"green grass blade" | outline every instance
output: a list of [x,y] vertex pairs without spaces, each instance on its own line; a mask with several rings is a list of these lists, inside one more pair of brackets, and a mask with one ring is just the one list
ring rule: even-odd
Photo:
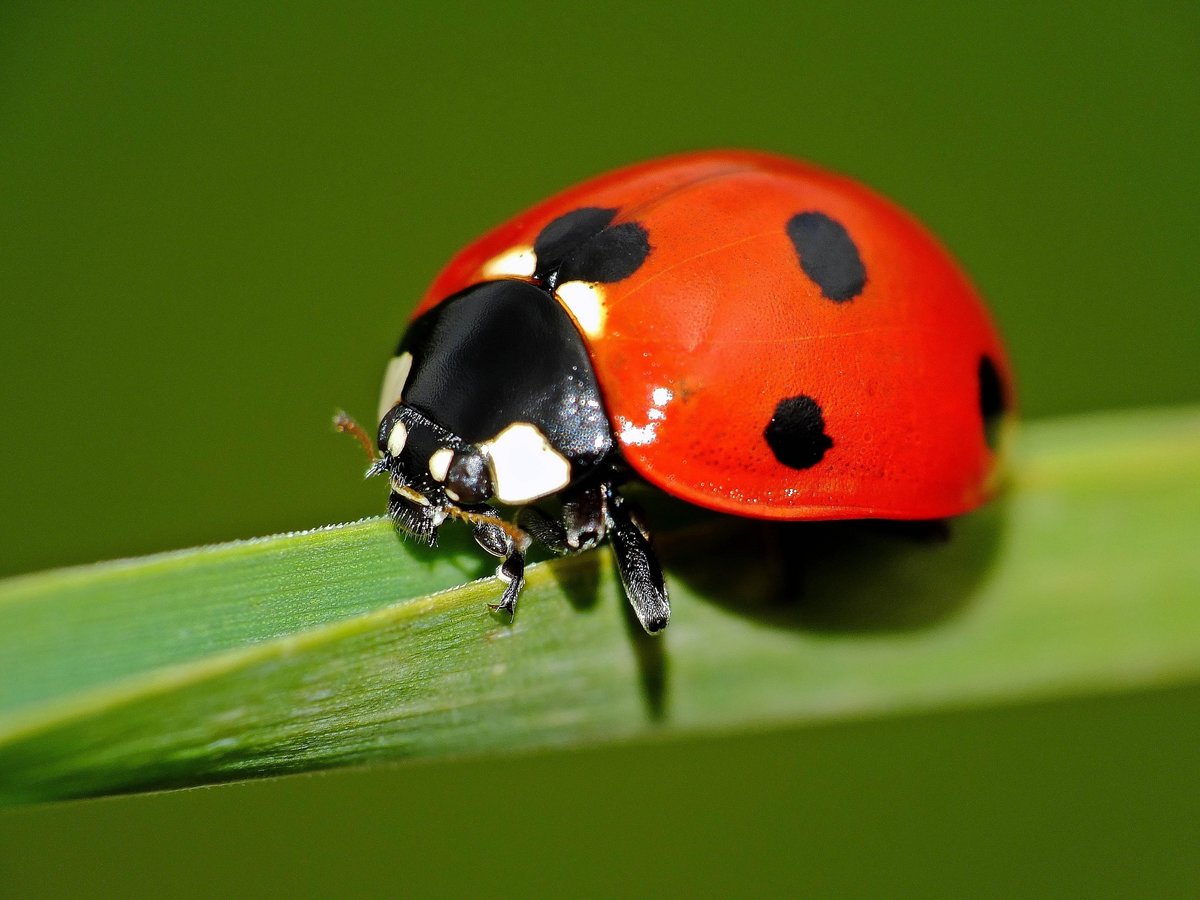
[[1200,409],[1115,414],[1028,425],[1006,500],[954,523],[950,541],[938,542],[892,526],[848,523],[781,527],[667,509],[660,542],[673,590],[674,619],[662,639],[643,636],[625,609],[607,550],[533,566],[516,625],[503,624],[485,609],[499,591],[491,580],[460,584],[489,566],[463,539],[435,553],[400,542],[380,519],[299,534],[18,578],[0,584],[0,798],[14,801],[170,787],[406,757],[491,752],[774,725],[1173,683],[1200,677],[1200,508]]

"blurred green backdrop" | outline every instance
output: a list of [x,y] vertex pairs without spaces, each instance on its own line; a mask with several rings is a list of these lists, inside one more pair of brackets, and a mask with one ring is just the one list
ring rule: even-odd
[[[338,406],[369,417],[381,369],[414,300],[442,262],[466,240],[541,196],[603,169],[667,152],[714,146],[756,147],[802,156],[865,180],[914,211],[955,251],[985,293],[1010,340],[1027,416],[1199,400],[1194,242],[1200,227],[1200,6],[1185,2],[1067,5],[859,3],[698,5],[515,3],[489,8],[443,4],[22,4],[0,4],[0,422],[0,574],[305,527],[379,512],[382,486],[362,484],[359,451],[327,425]],[[1144,696],[805,730],[792,734],[424,766],[0,813],[0,881],[23,895],[141,886],[209,894],[219,890],[534,891],[569,882],[598,892],[762,888],[872,895],[1057,891],[1075,895],[1196,893],[1197,688]]]

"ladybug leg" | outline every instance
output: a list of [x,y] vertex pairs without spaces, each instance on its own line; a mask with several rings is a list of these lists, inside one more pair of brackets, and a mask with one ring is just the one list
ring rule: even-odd
[[506,582],[506,587],[499,603],[495,604],[489,604],[489,608],[498,612],[507,613],[511,620],[515,615],[517,602],[524,583],[524,554],[514,546],[497,569],[497,577]]
[[511,618],[515,616],[517,602],[524,583],[524,551],[527,540],[522,545],[512,539],[510,535],[499,520],[481,519],[474,523],[473,532],[477,544],[489,553],[503,559],[496,572],[498,578],[507,583],[504,592],[498,604],[489,604],[489,608],[498,612],[507,613]]
[[564,555],[590,549],[598,545],[605,535],[607,528],[605,513],[606,501],[605,487],[601,485],[591,485],[564,498],[560,522],[536,507],[526,507],[520,511],[518,521],[519,527],[530,533],[534,538],[555,553]]
[[473,524],[473,536],[476,542],[480,547],[493,556],[502,558],[507,556],[513,546],[513,542],[498,520],[481,519]]
[[562,513],[566,544],[570,552],[583,551],[597,546],[604,537],[607,531],[606,512],[608,488],[604,485],[593,485],[581,490],[564,500]]
[[536,541],[557,554],[564,555],[570,552],[570,548],[567,542],[567,534],[564,525],[537,507],[523,507],[518,514],[518,526],[530,534]]
[[607,487],[607,515],[608,537],[612,545],[627,597],[639,621],[647,633],[655,634],[667,626],[670,616],[670,604],[663,574],[647,535],[622,497],[613,488]]

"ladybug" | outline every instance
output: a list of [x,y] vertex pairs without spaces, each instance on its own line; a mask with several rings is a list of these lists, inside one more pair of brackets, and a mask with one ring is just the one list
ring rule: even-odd
[[[431,545],[447,518],[467,521],[481,547],[502,560],[496,573],[507,585],[494,609],[514,614],[523,582],[525,552],[535,540],[562,554],[611,543],[627,597],[647,633],[663,630],[671,616],[667,587],[644,526],[620,490],[634,477],[692,504],[729,514],[772,520],[940,519],[968,512],[994,492],[1013,395],[1006,352],[981,300],[947,252],[913,218],[863,185],[806,163],[755,152],[701,152],[626,167],[560,193],[491,231],[453,257],[426,293],[385,372],[374,472],[390,478],[389,514],[400,529]],[[519,508],[514,525],[495,506]]]

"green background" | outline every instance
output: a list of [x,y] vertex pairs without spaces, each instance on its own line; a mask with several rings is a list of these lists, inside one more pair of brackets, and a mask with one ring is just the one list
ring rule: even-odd
[[[1010,342],[1026,416],[1199,400],[1194,240],[1200,231],[1200,7],[1186,2],[1073,6],[889,3],[691,5],[515,3],[497,7],[310,4],[6,4],[0,5],[0,472],[0,574],[313,526],[379,512],[382,486],[362,483],[359,451],[327,426],[338,406],[369,418],[382,366],[422,288],[456,247],[523,206],[601,169],[668,152],[715,146],[751,146],[805,157],[860,178],[912,209],[954,250],[988,298]],[[0,881],[16,896],[78,891],[436,892],[561,890],[633,893],[759,890],[847,895],[946,894],[1194,895],[1199,890],[1196,727],[1200,688],[1144,695],[816,728],[788,733],[345,773],[176,794],[0,812]]]

